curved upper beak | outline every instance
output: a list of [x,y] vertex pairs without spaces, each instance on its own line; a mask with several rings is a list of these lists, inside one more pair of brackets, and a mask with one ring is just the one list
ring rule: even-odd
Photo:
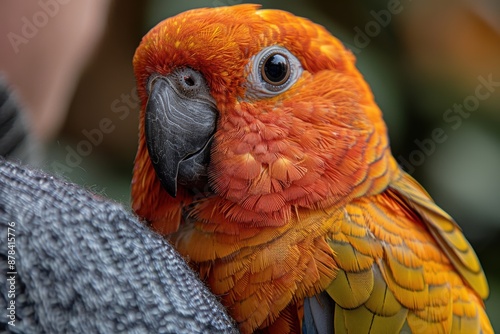
[[176,69],[168,76],[156,76],[151,78],[149,84],[149,98],[146,106],[145,123],[145,133],[148,151],[156,173],[162,185],[172,197],[176,196],[178,183],[189,185],[196,184],[202,176],[206,176],[206,169],[210,155],[210,145],[212,136],[215,130],[218,111],[214,100],[210,93],[208,86],[204,78],[200,73],[189,68]]

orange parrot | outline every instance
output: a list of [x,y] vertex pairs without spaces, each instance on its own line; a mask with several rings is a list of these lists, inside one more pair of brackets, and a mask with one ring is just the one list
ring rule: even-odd
[[139,144],[133,173],[132,190],[132,209],[174,245],[223,303],[243,333],[398,333],[404,330],[420,333],[493,333],[482,301],[489,293],[486,279],[475,253],[452,218],[435,204],[423,188],[399,167],[390,151],[386,127],[369,87],[356,68],[353,55],[321,26],[283,11],[259,9],[257,5],[246,5],[192,10],[163,21],[145,35],[135,54],[133,62],[141,103]]

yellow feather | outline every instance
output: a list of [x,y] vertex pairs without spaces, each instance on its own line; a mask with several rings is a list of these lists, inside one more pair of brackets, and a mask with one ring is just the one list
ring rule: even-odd
[[405,199],[413,209],[420,214],[428,227],[431,233],[459,272],[476,292],[484,299],[489,295],[489,289],[485,276],[478,259],[471,246],[463,236],[458,225],[453,220],[450,216],[437,206],[421,186],[409,175],[403,174],[402,178],[392,183],[391,187],[403,195]]
[[406,319],[408,311],[406,308],[401,308],[399,312],[391,316],[381,316],[371,313],[366,307],[362,306],[352,310],[344,310],[344,315],[348,333],[354,333],[358,334],[366,333],[375,334],[396,333],[400,332]]
[[339,269],[336,277],[326,289],[329,294],[337,304],[344,308],[354,308],[359,306],[366,302],[372,292],[374,283],[373,278],[373,272],[371,268],[367,270],[358,272],[349,272]]
[[397,284],[390,269],[386,266],[382,260],[378,260],[378,264],[382,274],[389,288],[393,293],[396,298],[401,304],[410,309],[423,309],[426,305],[428,301],[428,290],[425,286],[424,289],[418,290],[412,290],[401,286]]
[[358,251],[349,243],[336,241],[336,242],[329,241],[330,246],[336,255],[336,261],[341,268],[349,272],[353,272],[362,271],[367,269],[371,267],[374,261],[372,257],[363,254]]
[[400,312],[402,308],[401,304],[397,301],[394,295],[388,287],[381,274],[378,266],[373,266],[374,276],[374,286],[373,291],[369,298],[365,303],[365,307],[373,313],[383,316],[391,316],[396,314]]
[[422,310],[415,310],[414,312],[410,312],[408,316],[408,323],[413,332],[432,333],[449,333],[452,326],[452,309],[453,303],[449,284],[441,286],[434,286],[429,288],[429,304]]
[[348,330],[346,326],[346,321],[345,310],[342,308],[337,304],[335,305],[334,318],[334,324],[335,334],[339,333],[342,334],[348,334]]
[[479,317],[473,318],[472,318],[453,316],[453,323],[452,327],[453,329],[452,333],[455,334],[460,334],[479,333],[480,327],[480,322]]
[[[386,247],[386,256],[387,262],[393,276],[396,283],[404,288],[412,290],[423,290],[426,286],[424,278],[423,262],[417,258],[412,254],[401,247]],[[411,257],[415,263],[409,264],[407,260],[406,263],[402,263],[395,257],[395,249],[407,254],[406,257]]]

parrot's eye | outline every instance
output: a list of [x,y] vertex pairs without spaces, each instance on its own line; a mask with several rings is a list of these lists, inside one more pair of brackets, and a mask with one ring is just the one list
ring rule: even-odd
[[272,53],[264,59],[261,68],[261,74],[263,79],[268,83],[272,85],[279,86],[283,84],[287,81],[290,76],[290,68],[288,60],[286,56],[282,54],[278,53]]
[[251,59],[247,67],[249,73],[246,85],[247,90],[246,95],[253,98],[260,98],[273,96],[283,92],[290,88],[302,74],[302,67],[300,61],[289,51],[283,47],[277,45],[265,48]]

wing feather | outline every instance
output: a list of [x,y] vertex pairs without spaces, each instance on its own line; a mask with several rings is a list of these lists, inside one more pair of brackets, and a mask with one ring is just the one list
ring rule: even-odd
[[443,210],[439,208],[418,184],[408,176],[404,175],[381,194],[356,199],[339,210],[338,217],[332,220],[342,222],[329,235],[328,244],[332,248],[339,271],[326,290],[335,303],[334,323],[336,332],[345,333],[399,333],[402,328],[408,328],[415,333],[491,333],[492,329],[484,310],[482,298],[488,295],[487,283],[476,255],[456,224]]
[[460,228],[450,216],[440,208],[434,202],[427,193],[412,177],[407,174],[403,174],[401,178],[391,184],[391,188],[398,192],[409,206],[415,210],[420,216],[437,242],[459,272],[468,283],[478,294],[482,299],[487,298],[489,294],[489,290],[486,278],[476,255],[470,244],[463,235]]
[[373,286],[373,272],[371,268],[367,270],[355,272],[347,272],[339,268],[336,279],[328,286],[326,290],[333,299],[342,307],[346,309],[350,309],[358,307],[366,302],[372,292]]

